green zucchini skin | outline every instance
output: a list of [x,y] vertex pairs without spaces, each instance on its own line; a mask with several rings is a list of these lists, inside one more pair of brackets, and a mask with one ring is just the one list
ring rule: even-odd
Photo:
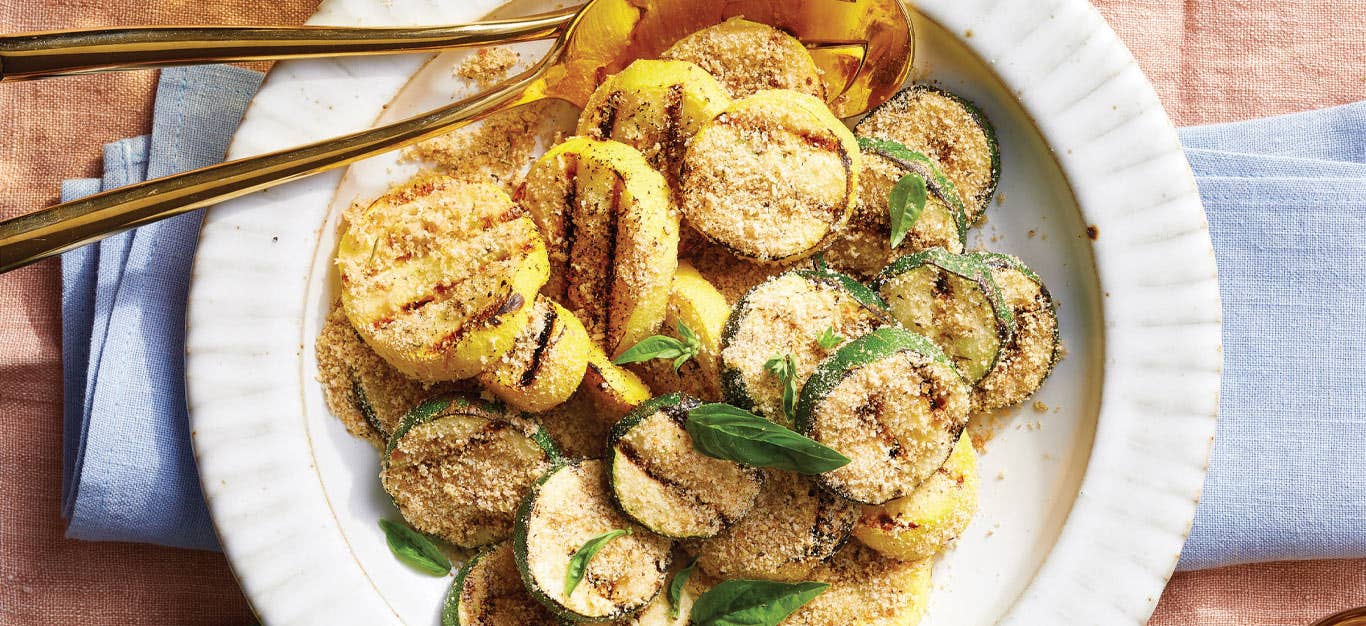
[[892,150],[881,140],[874,138],[860,138],[860,144],[864,152],[886,159],[909,173],[915,173],[925,181],[927,191],[945,203],[951,210],[957,227],[960,245],[966,248],[968,231],[970,226],[967,205],[954,185],[944,172],[936,160],[922,152],[914,150],[904,153]]
[[993,278],[989,266],[980,258],[972,254],[957,255],[940,248],[932,248],[898,258],[882,270],[872,281],[872,288],[881,293],[902,275],[927,265],[931,265],[976,284],[992,308],[996,324],[997,349],[991,360],[983,370],[982,375],[975,378],[965,375],[969,382],[973,383],[991,372],[998,363],[1005,346],[1009,345],[1015,333],[1015,322],[1012,310],[1008,305],[1000,287]]
[[[406,414],[387,441],[381,463],[381,483],[394,506],[415,529],[440,537],[453,544],[463,547],[477,547],[506,538],[501,532],[485,537],[476,536],[459,538],[444,535],[411,516],[400,500],[401,491],[390,485],[388,476],[392,468],[393,453],[400,443],[413,429],[445,419],[458,417],[482,420],[486,423],[511,429],[530,440],[545,457],[545,461],[552,466],[561,459],[560,452],[541,424],[508,412],[500,405],[457,394],[442,394],[425,400]],[[459,515],[448,509],[443,512],[448,520]],[[492,520],[484,519],[484,523],[493,524]]]
[[[1052,318],[1052,348],[1044,371],[1039,381],[1040,385],[1051,375],[1061,357],[1061,343],[1057,304],[1041,277],[1018,258],[1014,256],[1001,253],[983,251],[972,254],[993,270],[1013,270],[1018,272],[1037,286],[1045,309]],[[1017,316],[1017,334],[1011,338],[1016,339],[1025,328],[1019,326],[1027,321]],[[1006,349],[1016,349],[1014,341]],[[979,409],[1002,408],[995,406],[986,406]]]
[[[727,513],[718,506],[714,511],[720,523],[713,532],[691,533],[669,532],[660,521],[648,519],[633,511],[623,501],[624,486],[617,483],[617,462],[631,462],[618,448],[631,431],[641,425],[643,421],[661,412],[685,434],[688,412],[702,404],[701,400],[689,395],[676,392],[653,398],[636,408],[615,424],[608,436],[606,454],[608,484],[617,508],[629,518],[659,535],[673,539],[705,539],[723,530],[745,514],[754,503],[751,496],[749,505],[738,510]],[[699,455],[694,461],[696,467],[734,466],[750,483],[755,497],[763,481],[763,474],[760,470],[708,457],[690,448],[689,452]],[[708,486],[721,488],[723,478],[713,475],[715,482]],[[717,506],[713,503],[709,504],[700,497],[694,495],[700,505]],[[649,476],[657,482],[668,482],[668,476],[659,477]],[[680,489],[688,489],[682,482],[673,485]]]
[[[556,600],[554,595],[541,587],[532,573],[530,563],[530,526],[537,502],[549,482],[560,472],[580,470],[585,463],[600,463],[600,461],[578,459],[569,461],[562,460],[554,465],[533,484],[519,506],[514,525],[512,540],[515,561],[521,579],[529,594],[558,618],[566,622],[609,622],[630,616],[641,610],[663,591],[668,579],[663,579],[655,594],[635,605],[617,607],[617,611],[608,615],[596,616],[581,615],[569,609]],[[669,566],[668,549],[659,572],[662,578]],[[635,528],[636,533],[650,533],[645,528]]]
[[[516,622],[525,623],[529,619],[537,623],[547,623],[555,618],[527,593],[519,577],[513,572],[511,579],[503,578],[504,572],[497,570],[476,574],[481,567],[498,568],[501,560],[511,557],[502,551],[512,552],[512,546],[506,541],[483,548],[471,557],[456,574],[444,600],[442,610],[442,626],[499,626]],[[479,589],[466,589],[467,585],[480,583],[513,586],[513,589],[484,588],[484,598],[476,595]],[[490,601],[498,602],[492,606],[465,606],[466,601]],[[473,621],[465,619],[461,613],[473,613]]]
[[[741,370],[728,364],[724,356],[727,349],[734,341],[746,317],[751,311],[751,296],[772,283],[786,276],[795,275],[814,283],[818,283],[836,288],[847,294],[874,316],[882,318],[885,324],[895,324],[888,312],[888,305],[876,292],[853,277],[818,264],[815,268],[791,270],[770,278],[752,288],[736,302],[723,328],[720,346],[720,375],[723,398],[727,403],[752,412],[756,411],[756,403],[744,380]],[[811,329],[813,333],[818,333],[823,329]],[[801,306],[797,303],[791,303],[793,307]],[[765,416],[773,419],[779,416]]]
[[[800,392],[795,412],[796,431],[820,441],[819,435],[816,431],[815,414],[821,403],[858,368],[876,363],[904,352],[911,352],[943,365],[953,377],[953,382],[958,385],[963,398],[962,414],[942,435],[943,458],[934,459],[929,471],[942,465],[967,423],[970,386],[958,373],[945,353],[929,339],[900,327],[884,327],[876,330],[845,345],[819,365]],[[871,499],[865,495],[851,492],[837,483],[831,473],[816,476],[823,487],[844,498],[869,505],[879,505],[910,492],[917,485],[903,485],[901,491],[889,494],[884,498]],[[827,441],[821,441],[827,445],[838,448]],[[850,420],[859,419],[851,415]]]
[[[890,112],[926,93],[937,95],[950,100],[968,116],[985,138],[990,158],[989,170],[987,174],[987,183],[981,191],[972,198],[963,198],[963,205],[968,209],[965,213],[970,217],[969,225],[980,220],[998,187],[1001,173],[1001,161],[999,141],[995,128],[987,117],[976,104],[958,95],[928,83],[918,83],[904,89],[886,102],[871,110],[864,119],[874,117],[884,110]],[[861,121],[855,128],[855,133],[860,136],[866,136],[864,125]],[[913,149],[917,146],[907,146]]]

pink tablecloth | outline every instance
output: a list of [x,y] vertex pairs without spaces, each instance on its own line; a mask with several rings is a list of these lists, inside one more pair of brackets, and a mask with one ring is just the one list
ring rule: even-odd
[[[221,555],[124,544],[96,544],[64,540],[59,512],[61,449],[59,266],[52,261],[0,276],[0,452],[0,624],[248,624],[252,617]],[[1097,4],[1132,48],[1179,125],[1229,121],[1334,105],[1366,98],[1366,3],[1349,0],[1097,0]],[[0,218],[55,202],[61,178],[97,175],[100,146],[107,141],[146,132],[153,79],[147,73],[97,76],[0,86]],[[1334,610],[1366,604],[1366,560],[1264,564],[1177,575],[1161,600],[1153,624],[1305,624]],[[0,32],[86,26],[149,23],[298,23],[310,13],[318,0],[126,0],[94,3],[83,0],[27,0],[0,3]]]

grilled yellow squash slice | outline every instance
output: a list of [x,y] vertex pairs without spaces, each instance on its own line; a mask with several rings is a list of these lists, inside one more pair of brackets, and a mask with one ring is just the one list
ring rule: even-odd
[[679,217],[671,206],[669,188],[638,151],[622,143],[575,137],[555,147],[534,164],[517,196],[520,203],[528,209],[547,242],[554,272],[564,279],[548,286],[547,294],[562,301],[578,314],[591,335],[612,356],[652,334],[664,318],[672,278],[678,263]]
[[679,189],[679,204],[690,225],[708,238],[740,256],[764,262],[791,262],[813,254],[827,246],[846,224],[855,204],[861,159],[854,137],[821,101],[809,95],[788,90],[763,91],[734,103],[700,130],[689,145],[684,158]]
[[684,392],[706,401],[720,401],[722,397],[719,369],[719,358],[722,332],[731,310],[724,296],[687,261],[680,261],[674,277],[665,319],[659,333],[680,339],[679,325],[684,324],[696,335],[700,344],[698,353],[675,370],[670,361],[657,359],[632,365],[631,369],[637,372],[655,394]]
[[878,506],[865,507],[861,518],[854,528],[853,535],[867,545],[889,557],[909,561],[933,557],[964,531],[976,511],[979,480],[976,454],[970,437],[965,431],[960,437],[945,463],[910,494]]
[[592,345],[585,328],[572,313],[544,296],[538,296],[533,306],[530,321],[515,340],[513,349],[479,375],[479,379],[488,390],[511,406],[527,412],[541,412],[566,401],[577,389],[583,377]]
[[713,76],[692,63],[684,61],[636,60],[618,73],[607,78],[592,94],[579,120],[577,134],[597,139],[609,139],[624,143],[640,150],[648,162],[674,183],[687,143],[700,127],[730,105],[730,99]]
[[600,349],[595,347],[591,350],[582,385],[582,390],[598,410],[614,422],[624,416],[632,410],[652,397],[651,389],[634,373],[614,364]]
[[535,294],[547,280],[549,269],[545,244],[531,219],[500,189],[490,184],[464,182],[448,177],[425,175],[389,191],[367,207],[349,212],[336,260],[341,278],[343,309],[354,327],[377,353],[402,373],[425,382],[470,378],[511,349],[514,339],[526,324]]
[[914,626],[919,623],[928,605],[932,579],[932,561],[928,559],[901,561],[886,557],[855,543],[851,543],[813,573],[811,579],[828,583],[830,587],[782,622],[783,626]]
[[716,78],[732,98],[743,98],[765,89],[789,89],[802,92],[824,100],[826,93],[819,69],[807,49],[793,36],[771,26],[736,17],[693,33],[676,42],[662,54],[662,58],[692,62]]

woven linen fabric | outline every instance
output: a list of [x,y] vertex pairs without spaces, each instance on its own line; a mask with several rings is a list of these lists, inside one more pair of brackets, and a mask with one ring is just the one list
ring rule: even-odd
[[[0,277],[0,428],[0,606],[0,624],[249,624],[249,612],[220,554],[127,543],[88,543],[64,539],[60,515],[62,410],[60,266],[54,259]],[[1169,112],[1180,125],[1228,121],[1323,107],[1360,99],[1366,90],[1366,4],[1333,0],[1207,0],[1179,3],[1168,0],[1094,0],[1153,80]],[[155,72],[101,74],[0,86],[0,217],[10,217],[56,201],[62,178],[98,175],[101,144],[149,131]],[[1331,612],[1366,603],[1366,559],[1257,564],[1175,574],[1150,622],[1155,625],[1242,624],[1301,626]],[[283,0],[266,4],[241,0],[129,0],[91,3],[81,0],[0,1],[0,32],[149,23],[298,24],[316,8],[318,0]]]
[[1203,496],[1179,568],[1198,569],[1249,562],[1366,556],[1366,457],[1360,450],[1366,439],[1366,334],[1360,330],[1366,323],[1366,107],[1366,103],[1248,122],[1182,129],[1182,140],[1190,155],[1209,221],[1219,273],[1223,311],[1224,370],[1219,421]]

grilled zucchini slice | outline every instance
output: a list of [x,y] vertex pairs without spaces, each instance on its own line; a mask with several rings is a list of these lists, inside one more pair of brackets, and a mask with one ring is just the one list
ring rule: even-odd
[[544,296],[537,296],[528,324],[517,337],[511,350],[478,377],[487,389],[512,407],[529,412],[541,412],[566,401],[580,385],[592,348],[592,343],[584,327],[573,314]]
[[744,98],[762,90],[787,89],[805,93],[824,101],[827,95],[820,71],[811,55],[796,37],[767,25],[735,17],[716,25],[696,31],[673,44],[661,54],[662,58],[692,62],[715,77],[732,98]]
[[668,360],[654,360],[630,365],[655,393],[685,392],[707,401],[719,401],[721,397],[719,370],[719,357],[721,337],[730,309],[724,296],[688,262],[680,261],[674,277],[664,321],[659,332],[680,339],[678,331],[679,323],[684,324],[698,336],[700,351],[676,370]]
[[886,556],[906,562],[933,557],[964,531],[976,511],[979,481],[976,454],[970,437],[965,431],[959,438],[945,463],[910,494],[878,506],[866,507],[853,533],[857,539]]
[[548,151],[532,167],[518,196],[547,240],[555,270],[563,271],[564,283],[551,285],[547,292],[577,313],[592,337],[613,356],[653,333],[664,317],[671,283],[677,264],[679,217],[671,207],[670,192],[664,181],[635,149],[619,142],[573,138]]
[[932,559],[904,561],[888,558],[856,543],[851,543],[813,573],[812,578],[827,583],[831,586],[814,599],[800,608],[783,622],[783,626],[912,626],[918,624],[928,605],[932,579]]
[[525,626],[531,624],[552,624],[556,618],[545,607],[531,597],[518,574],[511,542],[503,542],[485,548],[468,560],[456,575],[444,602],[442,616],[442,626]]
[[[533,596],[560,617],[573,621],[610,621],[631,615],[645,607],[664,587],[670,560],[670,541],[634,524],[612,505],[604,461],[584,460],[559,465],[546,472],[526,495],[518,512],[514,536],[514,553],[520,576]],[[632,532],[606,543],[588,563],[581,581],[567,597],[564,592],[567,569],[572,556],[590,540],[617,529],[628,529]]]
[[369,441],[382,450],[390,434],[410,408],[420,402],[428,393],[422,384],[401,374],[369,348],[347,319],[341,305],[337,304],[331,310],[316,342],[317,366],[329,408],[342,422],[351,434]]
[[[776,355],[792,355],[795,366],[794,380],[798,390],[819,363],[843,343],[892,322],[884,310],[886,306],[875,294],[849,276],[827,270],[792,270],[757,285],[737,302],[722,334],[721,355],[721,381],[726,402],[784,424],[790,423],[783,409],[784,382],[765,369],[765,364]],[[827,330],[841,339],[840,343],[822,347],[820,339]]]
[[634,373],[612,363],[601,350],[594,348],[590,353],[589,360],[582,384],[586,393],[598,410],[614,421],[619,419],[644,402],[652,397],[650,388]]
[[995,130],[984,114],[971,102],[936,87],[922,83],[909,87],[872,111],[854,128],[858,136],[888,139],[931,156],[940,164],[964,200],[969,225],[981,219],[996,189],[1000,176],[1000,152]]
[[653,60],[641,59],[633,62],[620,72],[607,78],[591,95],[580,117],[576,134],[597,139],[611,139],[631,146],[640,151],[648,162],[672,183],[678,181],[678,173],[687,144],[702,125],[712,119],[730,104],[730,99],[714,76],[687,60]]
[[[862,141],[864,167],[860,180],[858,204],[848,226],[824,255],[831,265],[860,277],[870,277],[899,256],[939,246],[953,253],[962,253],[966,244],[967,220],[962,201],[944,174],[933,160],[919,153],[900,154],[881,150],[878,143]],[[907,175],[916,175],[926,181],[927,194],[925,207],[903,241],[894,250],[890,245],[889,197],[895,184]]]
[[490,405],[458,396],[440,396],[424,402],[407,414],[386,445],[380,481],[404,518],[414,529],[440,537],[459,547],[477,547],[507,538],[512,532],[514,515],[522,496],[558,457],[554,444],[538,425],[528,420],[508,414]]
[[855,138],[821,101],[809,95],[787,90],[763,91],[737,101],[697,132],[684,156],[678,202],[691,227],[740,256],[764,262],[796,261],[826,248],[848,220],[856,200],[861,159]]
[[796,408],[796,430],[852,459],[851,463],[816,477],[821,484],[842,496],[866,504],[881,504],[908,494],[942,465],[966,424],[971,404],[971,389],[938,348],[926,338],[898,327],[884,327],[852,341],[821,363],[803,387]]
[[702,404],[698,399],[675,392],[652,399],[633,410],[613,428],[608,440],[607,460],[613,495],[620,509],[638,523],[663,536],[674,538],[703,538],[715,535],[750,511],[764,478],[758,469],[705,455],[697,451],[685,426],[688,411]]
[[859,514],[858,506],[819,488],[811,476],[766,469],[764,486],[751,512],[717,536],[700,542],[696,547],[699,568],[721,579],[748,578],[788,581],[806,580],[813,570],[837,551],[848,539]]
[[432,175],[419,177],[384,194],[367,208],[349,214],[336,259],[340,271],[343,307],[353,326],[379,355],[404,374],[427,382],[471,377],[511,349],[513,340],[526,324],[534,295],[547,280],[549,270],[545,245],[534,224],[497,186]]
[[1010,345],[1015,329],[1014,317],[990,270],[982,260],[972,255],[954,255],[942,249],[931,249],[900,258],[884,269],[873,281],[873,286],[888,304],[893,316],[905,327],[931,339],[946,352],[968,383],[976,383],[995,367],[1005,346]]
[[983,411],[1013,406],[1022,402],[1040,387],[1055,365],[1060,353],[1056,307],[1049,292],[1040,278],[1016,257],[998,253],[976,253],[977,257],[988,266],[995,281],[1000,286],[1015,321],[1015,332],[1004,348],[995,368],[978,382],[974,397],[974,410]]

